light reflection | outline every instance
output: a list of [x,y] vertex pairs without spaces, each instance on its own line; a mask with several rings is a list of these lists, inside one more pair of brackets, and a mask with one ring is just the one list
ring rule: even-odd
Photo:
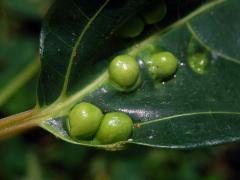
[[139,120],[144,121],[148,121],[150,119],[155,118],[157,117],[153,117],[153,115],[157,115],[159,113],[156,111],[150,110],[146,110],[146,108],[142,109],[131,109],[123,108],[119,108],[118,110],[125,113],[134,115],[140,118],[144,118],[143,119],[139,119]]

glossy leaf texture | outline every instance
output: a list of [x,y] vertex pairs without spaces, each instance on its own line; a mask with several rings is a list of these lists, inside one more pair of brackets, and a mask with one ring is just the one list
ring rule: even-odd
[[[240,140],[240,95],[239,91],[240,85],[239,81],[240,77],[240,56],[239,51],[240,45],[239,18],[240,2],[236,0],[222,0],[210,1],[164,30],[159,30],[149,37],[124,50],[122,40],[116,39],[113,33],[129,17],[140,10],[146,5],[144,1],[138,1],[130,0],[115,4],[111,1],[97,1],[100,3],[93,3],[93,1],[72,1],[67,2],[59,1],[54,6],[48,15],[43,27],[41,41],[42,70],[38,92],[39,105],[42,109],[41,116],[45,118],[41,126],[63,140],[73,143],[106,148],[116,149],[125,144],[137,144],[156,147],[171,148],[189,148],[233,142]],[[74,104],[82,101],[87,101],[99,106],[104,112],[121,111],[130,115],[133,119],[135,124],[132,136],[128,141],[106,146],[95,145],[90,142],[78,141],[68,136],[65,125],[67,114]],[[136,91],[129,93],[122,93],[113,89],[109,83],[106,69],[111,58],[122,52],[135,56],[141,68],[142,85]],[[151,79],[144,62],[148,59],[151,53],[160,51],[170,51],[178,58],[179,66],[175,76],[163,83],[155,82]],[[201,53],[206,54],[206,66],[203,73],[199,73],[198,69],[192,69],[189,62],[192,56]]]

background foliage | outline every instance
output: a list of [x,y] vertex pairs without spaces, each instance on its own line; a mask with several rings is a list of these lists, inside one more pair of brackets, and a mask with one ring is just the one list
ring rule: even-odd
[[[240,146],[236,145],[208,148],[197,150],[186,151],[166,150],[160,150],[141,147],[130,147],[127,151],[113,152],[108,152],[86,148],[69,144],[57,139],[51,135],[40,129],[36,129],[23,135],[0,142],[0,179],[74,179],[78,178],[85,179],[137,179],[195,179],[235,179],[240,178],[239,172],[240,162]],[[50,5],[50,0],[21,0],[20,4],[18,0],[4,0],[0,2],[0,70],[1,75],[0,82],[0,91],[11,78],[22,72],[24,66],[31,63],[36,60],[38,49],[38,41],[42,18]],[[37,74],[33,78],[26,80],[25,85],[17,89],[17,92],[1,105],[0,111],[1,117],[7,116],[33,107],[35,103],[35,85]]]

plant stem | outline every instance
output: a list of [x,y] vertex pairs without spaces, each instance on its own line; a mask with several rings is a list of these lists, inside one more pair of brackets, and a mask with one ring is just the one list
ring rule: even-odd
[[37,109],[35,107],[34,109],[24,112],[8,117],[0,120],[0,140],[2,140],[6,138],[17,134],[27,130],[38,126],[38,123],[32,119],[31,118],[37,111]]

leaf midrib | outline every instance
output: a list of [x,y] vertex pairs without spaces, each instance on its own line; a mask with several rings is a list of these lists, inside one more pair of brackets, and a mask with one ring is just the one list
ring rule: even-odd
[[69,78],[71,73],[72,65],[73,67],[73,62],[77,54],[77,50],[82,40],[82,39],[89,28],[94,21],[101,12],[106,6],[110,0],[106,0],[105,2],[93,16],[91,17],[86,25],[78,38],[72,50],[71,56],[70,57],[69,64],[67,68],[66,76],[65,76],[63,88],[61,93],[57,101],[61,100],[65,97],[69,82]]
[[[40,110],[40,112],[35,116],[30,119],[34,119],[37,118],[40,124],[42,120],[46,120],[45,116],[46,117],[51,118],[53,114],[54,114],[75,104],[83,97],[97,89],[98,87],[102,85],[108,81],[108,73],[106,69],[98,78],[85,87],[80,91],[73,95],[65,99],[63,91],[62,92],[62,96],[58,98],[59,99],[49,106]],[[157,39],[164,33],[180,26],[184,24],[196,16],[226,1],[227,0],[218,0],[204,5],[181,20],[180,20],[166,28],[160,32],[153,35],[137,45],[130,48],[129,49],[128,54],[135,55],[144,48],[147,44],[152,43]],[[70,75],[71,66],[69,66],[68,69],[68,74]],[[68,82],[65,82],[65,88],[67,88],[67,86]],[[106,5],[109,1],[109,0],[105,2]],[[102,6],[101,10],[105,7],[103,6]],[[77,44],[75,45],[76,47],[74,48],[77,48]],[[96,13],[95,16],[97,16]]]
[[[216,6],[214,5],[220,4],[226,1],[227,0],[218,0],[220,1],[215,1],[207,4],[197,10],[197,13],[195,12],[186,17],[167,28],[159,33],[157,33],[149,38],[140,43],[138,46],[134,46],[128,49],[130,50],[127,52],[136,55],[141,49],[145,47],[146,44],[153,42],[158,38],[161,37],[161,34],[172,29],[180,26],[186,23],[187,26],[189,20],[202,13],[209,10],[211,8]],[[79,91],[75,94],[71,96],[67,99],[57,103],[57,104],[53,103],[56,105],[60,105],[56,111],[63,109],[63,108],[73,104],[89,93],[91,93],[100,84],[102,84],[108,81],[108,77],[107,72],[106,70],[104,73],[97,78],[94,82],[87,86],[83,89]],[[147,125],[153,123],[159,123],[160,121],[171,120],[175,118],[191,116],[204,115],[231,115],[240,116],[240,112],[236,112],[212,111],[208,111],[204,112],[196,112],[179,114],[160,118],[158,119],[137,123],[141,126]],[[130,142],[126,141],[125,143],[142,144],[146,145],[151,146],[151,145],[139,142]],[[72,143],[81,144],[85,144],[83,143],[75,142],[70,139],[64,139]],[[55,135],[61,138],[64,138],[57,135],[55,131]],[[51,112],[51,108],[49,110],[50,114]],[[153,145],[153,147],[158,147],[155,145]],[[53,109],[55,107],[53,106],[52,106]],[[42,126],[44,128],[43,123]],[[180,147],[181,148],[179,145],[178,148]],[[211,48],[210,51],[212,50]],[[164,146],[159,146],[162,147]]]
[[[77,49],[79,46],[83,37],[88,29],[92,23],[106,6],[109,2],[111,0],[106,0],[105,2],[93,16],[89,21],[80,35],[72,51],[69,64],[67,70],[62,91],[57,101],[57,102],[62,100],[65,97],[69,81],[69,78],[71,71],[74,59],[77,53]],[[205,5],[201,7],[197,10],[192,13],[181,20],[166,28],[166,30],[163,30],[161,33],[172,28],[175,28],[175,26],[179,26],[185,23],[189,20],[202,13],[210,9],[216,5],[224,2],[227,0],[217,0],[219,1],[212,2]],[[145,43],[143,41],[143,45],[144,44],[148,42],[148,38]],[[159,36],[158,32],[156,36]],[[151,36],[149,39],[151,40]],[[103,75],[105,73],[104,71]],[[154,37],[153,39],[155,39]]]

